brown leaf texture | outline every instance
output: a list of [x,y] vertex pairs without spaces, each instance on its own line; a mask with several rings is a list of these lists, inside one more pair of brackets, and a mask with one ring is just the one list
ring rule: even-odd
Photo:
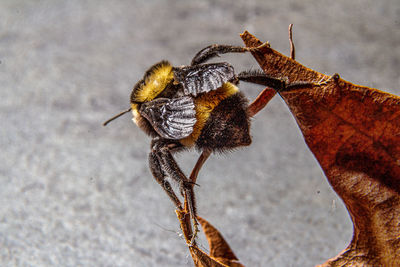
[[192,231],[190,221],[186,219],[190,217],[188,213],[184,211],[176,210],[177,216],[180,222],[183,235],[186,241],[189,246],[189,250],[193,259],[194,263],[196,267],[225,267],[229,266],[236,267],[245,267],[239,261],[219,231],[207,221],[199,216],[198,220],[201,226],[208,241],[210,249],[210,255],[198,248],[197,244],[190,244],[191,236]]
[[[252,53],[266,74],[276,77],[288,79],[289,83],[302,81],[312,83],[312,85],[282,91],[280,94],[290,109],[298,124],[310,149],[320,164],[332,187],[343,200],[352,219],[354,230],[352,242],[337,256],[319,266],[400,266],[400,102],[400,97],[374,89],[354,84],[341,79],[338,75],[328,76],[309,69],[295,61],[266,46]],[[247,47],[254,47],[260,45],[260,41],[246,31],[241,36]]]
[[198,220],[201,225],[205,235],[206,235],[209,245],[210,252],[210,256],[214,258],[224,264],[228,266],[241,267],[245,266],[238,262],[238,259],[231,249],[230,247],[221,234],[218,230],[207,221],[199,216]]

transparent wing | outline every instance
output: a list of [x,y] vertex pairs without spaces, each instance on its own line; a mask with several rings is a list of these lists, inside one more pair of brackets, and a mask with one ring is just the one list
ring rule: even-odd
[[226,63],[213,63],[211,64],[206,64],[191,66],[187,66],[176,68],[174,68],[175,82],[180,83],[183,87],[185,95],[189,95],[196,96],[201,93],[210,92],[208,91],[216,90],[222,86],[225,82],[231,81],[235,79],[234,69],[230,64]]
[[196,122],[196,113],[193,99],[189,96],[182,96],[184,97],[170,99],[168,98],[160,98],[142,104],[139,113],[148,120],[155,130],[161,137],[169,139],[181,139],[187,137],[193,132],[193,128]]

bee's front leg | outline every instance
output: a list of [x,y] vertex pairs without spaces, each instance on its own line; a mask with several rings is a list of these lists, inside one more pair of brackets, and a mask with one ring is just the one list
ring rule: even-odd
[[197,213],[196,208],[195,197],[193,187],[194,184],[186,177],[170,153],[184,147],[176,141],[174,141],[163,139],[153,139],[151,147],[152,150],[150,154],[150,167],[155,178],[167,193],[177,207],[177,208],[181,209],[181,203],[165,178],[169,177],[178,182],[180,186],[181,194],[185,193],[187,197],[189,212],[193,221],[194,229],[192,239],[192,243],[198,231]]
[[174,192],[170,184],[166,179],[167,176],[158,157],[156,153],[152,151],[149,155],[149,163],[150,169],[155,179],[161,186],[170,198],[176,207],[180,210],[182,210],[182,206],[180,201]]
[[205,63],[207,61],[222,54],[231,53],[243,53],[248,52],[252,50],[252,48],[242,47],[238,46],[226,45],[213,44],[204,48],[197,53],[192,60],[191,63],[192,66]]

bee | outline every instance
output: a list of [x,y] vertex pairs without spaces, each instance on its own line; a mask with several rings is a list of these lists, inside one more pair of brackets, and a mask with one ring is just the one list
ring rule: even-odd
[[[188,209],[195,229],[192,240],[195,236],[197,231],[197,214],[194,190],[193,189],[200,169],[212,152],[223,152],[251,144],[250,125],[250,115],[248,109],[248,100],[238,87],[239,81],[243,81],[281,89],[287,86],[285,80],[268,76],[261,71],[244,71],[236,75],[233,66],[226,62],[206,63],[210,59],[226,53],[244,53],[258,48],[250,48],[227,45],[219,45],[213,44],[199,51],[188,66],[175,67],[165,60],[158,62],[146,71],[143,78],[134,85],[130,98],[130,108],[105,122],[104,125],[124,114],[131,111],[134,123],[152,138],[148,160],[152,175],[161,186],[178,209],[182,209],[182,203],[172,188],[169,179],[178,183],[181,194],[187,196]],[[182,171],[175,160],[173,154],[193,147],[202,152],[189,178]]]

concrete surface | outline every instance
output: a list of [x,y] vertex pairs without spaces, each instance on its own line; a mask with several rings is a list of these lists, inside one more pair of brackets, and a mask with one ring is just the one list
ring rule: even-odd
[[[337,72],[346,80],[399,94],[400,40],[400,4],[399,0],[377,1],[310,1],[265,1],[261,0],[223,1],[52,1],[31,1],[1,0],[0,5],[0,115],[1,121],[0,152],[0,266],[191,266],[192,262],[185,244],[179,234],[179,228],[172,204],[152,178],[147,166],[150,139],[132,124],[130,116],[126,115],[105,128],[100,124],[117,112],[128,107],[130,90],[148,66],[164,58],[176,65],[187,64],[198,50],[211,43],[242,44],[238,34],[247,29],[263,40],[269,40],[273,48],[288,54],[287,26],[293,22],[298,61],[311,68],[329,74]],[[313,266],[337,254],[351,240],[352,226],[346,210],[329,186],[319,166],[305,145],[299,130],[283,102],[277,97],[252,121],[253,146],[224,155],[214,155],[201,172],[197,192],[199,214],[219,228],[241,261],[248,266]],[[257,66],[249,54],[220,58],[232,62],[238,71]],[[187,174],[193,165],[197,154],[193,152],[179,155],[178,160]],[[261,87],[244,84],[240,87],[252,99]]]

